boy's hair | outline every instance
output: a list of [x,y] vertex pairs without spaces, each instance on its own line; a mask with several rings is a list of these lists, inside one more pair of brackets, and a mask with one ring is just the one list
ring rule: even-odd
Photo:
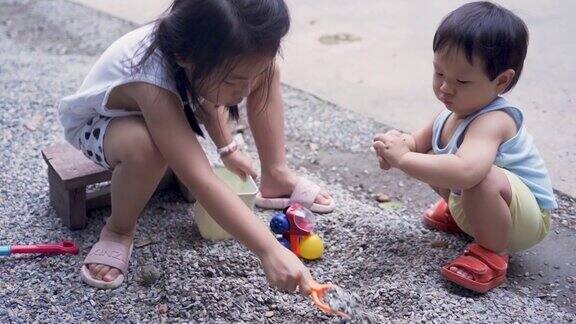
[[469,63],[472,64],[474,58],[480,59],[484,66],[484,70],[489,79],[493,80],[501,73],[508,69],[513,69],[516,73],[504,92],[508,92],[517,82],[521,74],[527,51],[529,35],[527,27],[521,19],[509,10],[491,2],[481,1],[466,4],[453,11],[443,19],[435,34],[433,42],[433,51],[437,52],[446,48],[451,49],[463,50]]
[[[273,57],[279,52],[282,38],[287,34],[290,26],[289,12],[284,0],[174,0],[164,16],[154,22],[155,26],[151,36],[150,44],[145,50],[139,62],[135,65],[135,69],[141,68],[149,57],[159,50],[165,63],[176,82],[178,89],[185,104],[185,112],[189,123],[196,134],[203,135],[189,102],[198,109],[202,109],[201,100],[197,90],[210,76],[216,76],[223,79],[228,75],[240,59],[254,55],[266,55]],[[191,75],[187,75],[184,69],[177,64],[177,59],[195,64]],[[272,65],[264,77],[269,87],[274,67]],[[230,114],[234,119],[238,118],[237,106],[229,107]]]

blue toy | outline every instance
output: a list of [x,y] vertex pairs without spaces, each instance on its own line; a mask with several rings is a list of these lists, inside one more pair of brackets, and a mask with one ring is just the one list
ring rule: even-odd
[[290,229],[290,225],[288,220],[284,214],[280,212],[276,212],[270,222],[270,227],[273,233],[281,235],[288,233],[289,229]]

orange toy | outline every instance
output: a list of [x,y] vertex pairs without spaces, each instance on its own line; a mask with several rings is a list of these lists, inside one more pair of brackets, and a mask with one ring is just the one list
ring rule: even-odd
[[333,285],[329,283],[325,284],[322,284],[315,282],[311,286],[311,293],[310,295],[314,302],[317,307],[326,314],[335,315],[348,318],[349,317],[347,314],[337,310],[332,309],[329,304],[326,303],[323,299],[328,290],[332,289]]

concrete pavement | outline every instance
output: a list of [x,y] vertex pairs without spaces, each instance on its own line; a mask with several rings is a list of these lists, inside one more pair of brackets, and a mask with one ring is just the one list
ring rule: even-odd
[[[431,43],[435,29],[444,15],[466,1],[449,0],[420,2],[364,0],[355,1],[337,0],[287,0],[291,10],[293,25],[284,45],[284,58],[282,62],[283,82],[315,94],[324,99],[396,128],[408,131],[416,129],[442,107],[435,99],[431,90],[432,58]],[[576,43],[567,36],[576,31],[576,23],[571,14],[576,11],[576,1],[538,1],[506,0],[497,2],[513,10],[523,18],[529,27],[531,35],[527,61],[520,82],[508,96],[526,111],[528,126],[551,171],[554,188],[576,197],[576,173],[571,170],[576,161],[576,88],[576,65],[572,57],[576,50]],[[73,0],[140,24],[151,20],[169,5],[169,0]]]

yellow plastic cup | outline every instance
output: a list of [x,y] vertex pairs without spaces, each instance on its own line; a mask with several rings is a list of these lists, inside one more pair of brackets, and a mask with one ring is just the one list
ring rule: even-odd
[[[214,167],[213,169],[216,175],[230,187],[244,202],[250,209],[254,209],[254,202],[258,189],[254,180],[249,175],[245,181],[224,167]],[[223,240],[231,238],[233,237],[228,233],[214,220],[200,203],[196,201],[194,208],[194,219],[203,238],[211,240]]]

